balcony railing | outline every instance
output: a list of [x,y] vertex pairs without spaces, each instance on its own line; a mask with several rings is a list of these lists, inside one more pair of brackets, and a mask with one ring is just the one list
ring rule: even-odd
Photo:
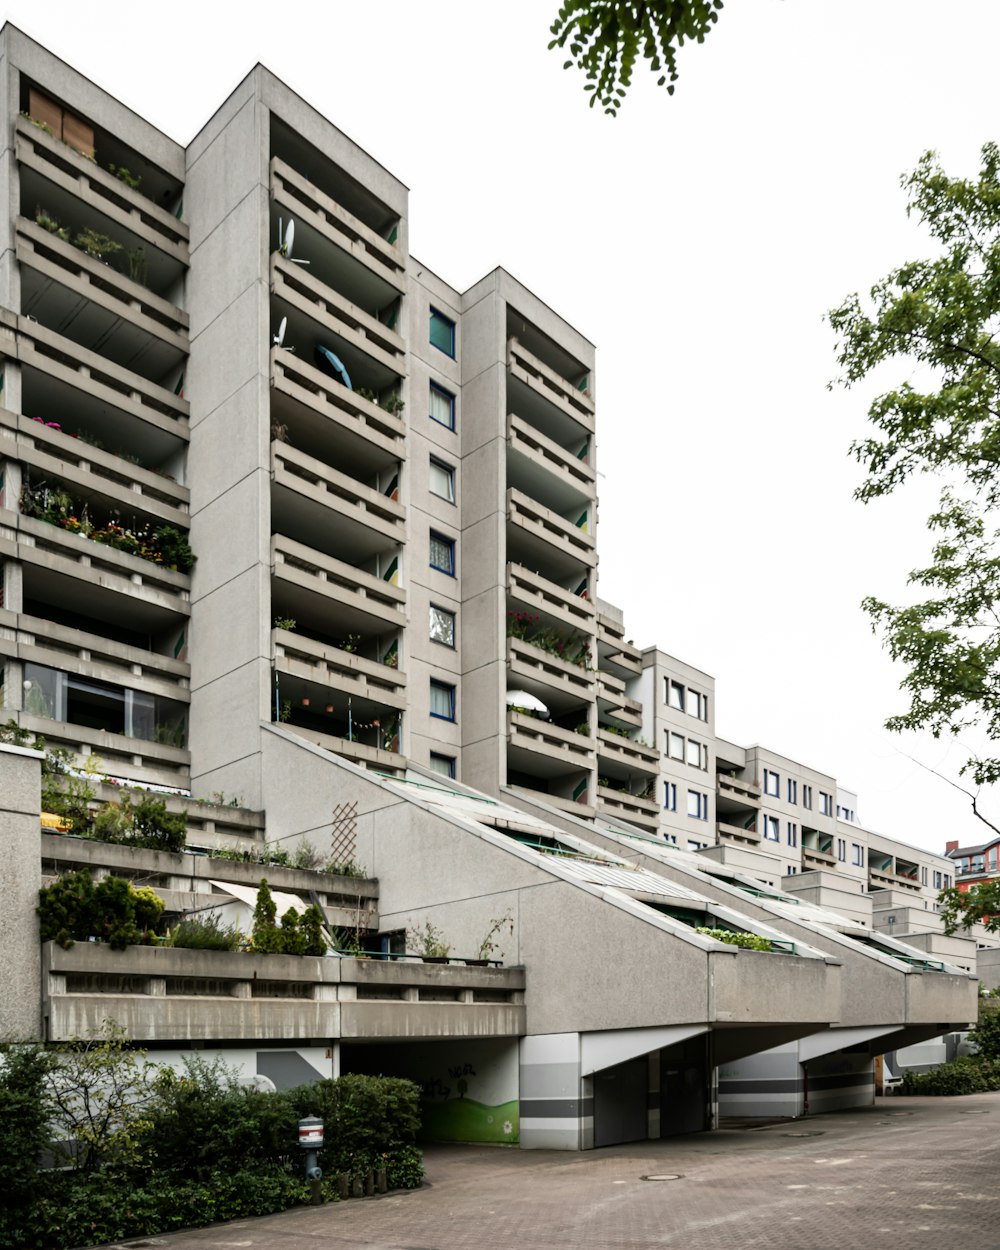
[[868,870],[868,880],[874,888],[898,888],[913,892],[919,892],[921,888],[919,881],[914,878],[900,874],[890,870],[881,870],[869,865]]
[[356,740],[327,734],[323,732],[291,723],[286,723],[283,728],[334,754],[342,756],[364,767],[396,772],[405,769],[407,761],[403,754],[362,743]]
[[642,672],[641,653],[632,643],[625,640],[622,625],[603,614],[597,616],[598,640],[602,652],[601,663],[617,667],[632,675],[637,675]]
[[717,791],[720,797],[730,798],[750,806],[759,806],[761,794],[761,789],[758,783],[741,779],[724,773],[717,773]]
[[719,821],[716,825],[717,834],[721,842],[734,843],[746,845],[759,845],[761,841],[761,835],[756,829],[739,826],[726,822]]
[[589,432],[593,433],[595,406],[590,396],[578,390],[526,348],[514,337],[508,340],[507,366],[511,373],[536,393],[577,421]]
[[555,475],[566,485],[574,487],[584,499],[593,499],[596,491],[596,471],[591,465],[571,454],[516,414],[510,413],[507,419],[507,438],[510,449],[518,452],[538,466]]
[[21,167],[35,171],[55,185],[88,203],[95,203],[102,214],[184,265],[189,263],[189,230],[187,224],[94,163],[20,116],[16,121],[16,158]]
[[99,770],[108,776],[124,780],[136,780],[170,787],[187,788],[190,783],[190,753],[184,749],[107,731],[36,716],[22,711],[14,715],[21,728],[44,738],[47,744],[66,747],[83,761],[91,755],[99,764]]
[[126,321],[135,329],[160,340],[180,354],[188,352],[188,314],[160,296],[26,218],[18,217],[16,227],[15,255],[20,264],[29,266],[48,280],[66,287],[74,296],[85,300]]
[[185,529],[189,526],[189,490],[171,480],[26,416],[19,416],[0,408],[0,454],[27,464],[43,476],[61,478],[88,495],[101,497],[107,506],[121,509],[127,514],[132,509]]
[[597,789],[598,803],[599,808],[617,815],[642,827],[657,830],[659,826],[659,809],[657,801],[599,785]]
[[28,662],[64,669],[182,701],[187,698],[190,667],[187,663],[30,615],[0,609],[0,654]]
[[407,371],[405,343],[401,337],[375,318],[293,263],[274,253],[271,259],[271,290],[275,296],[331,331],[360,351],[367,354],[400,377],[406,376]]
[[43,998],[50,1042],[86,1035],[110,1016],[137,1042],[187,1041],[203,1032],[206,1011],[210,1012],[214,1036],[270,1043],[277,1037],[324,1037],[356,1040],[516,1036],[525,1033],[524,970],[520,968],[469,967],[462,964],[428,965],[412,960],[339,959],[133,946],[119,953],[102,943],[78,943],[66,952],[52,942],[43,945]]
[[275,347],[271,353],[271,386],[278,392],[320,414],[341,431],[359,436],[387,454],[389,458],[399,461],[406,458],[405,443],[406,427],[402,420],[334,380],[289,351]]
[[83,391],[90,397],[115,410],[187,441],[189,428],[189,403],[170,390],[121,366],[26,317],[20,316],[17,320],[16,357],[24,368],[36,369],[69,386]]
[[406,592],[390,583],[282,535],[273,535],[271,542],[271,560],[275,577],[379,619],[394,628],[402,628],[406,622]]
[[568,662],[522,639],[514,637],[507,637],[507,661],[513,675],[542,683],[565,694],[587,700],[593,700],[595,675],[593,671]]
[[509,595],[518,602],[546,616],[568,625],[583,633],[592,633],[596,614],[594,607],[590,600],[574,594],[548,579],[517,563],[509,563],[507,567],[507,590]]
[[802,846],[802,861],[804,866],[815,866],[820,868],[831,866],[835,867],[838,862],[833,854],[812,847]]
[[407,678],[405,674],[387,665],[366,659],[338,648],[326,645],[287,630],[275,629],[272,633],[272,644],[278,670],[398,709],[404,709],[407,702],[405,693]]
[[539,504],[519,490],[509,489],[507,493],[507,515],[509,522],[554,546],[562,553],[568,553],[590,567],[595,567],[597,562],[596,540],[593,536],[543,505]]
[[272,196],[277,204],[292,212],[342,249],[366,265],[401,294],[405,293],[405,261],[399,248],[388,242],[280,158],[273,157],[270,166]]
[[633,740],[613,733],[606,729],[600,728],[598,732],[598,751],[600,757],[626,764],[632,770],[651,775],[659,775],[659,754],[655,748],[645,746]]
[[593,739],[559,727],[521,712],[509,710],[507,719],[509,744],[564,762],[569,767],[590,768],[594,762],[594,744]]
[[382,534],[389,542],[402,544],[405,540],[405,510],[401,504],[372,488],[283,442],[274,441],[271,446],[271,462],[273,482],[358,524]]

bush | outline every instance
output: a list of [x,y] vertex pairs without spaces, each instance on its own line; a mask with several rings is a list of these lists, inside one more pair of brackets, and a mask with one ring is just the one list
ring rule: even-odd
[[290,907],[281,918],[280,926],[275,922],[276,908],[266,879],[261,879],[254,911],[252,946],[254,952],[263,954],[276,953],[319,956],[325,954],[326,944],[323,934],[324,917],[318,907],[311,905],[300,915],[296,909]]
[[977,1056],[959,1057],[951,1062],[921,1074],[906,1072],[902,1076],[901,1091],[905,1094],[935,1096],[952,1096],[1000,1090],[1000,1063]]
[[241,933],[235,925],[223,925],[217,913],[211,912],[206,917],[190,916],[180,921],[169,933],[164,941],[164,945],[178,948],[232,951],[240,950],[241,940]]
[[970,1040],[978,1046],[978,1057],[991,1060],[1000,1060],[1000,1009],[981,1005],[978,1025],[970,1032]]
[[766,952],[770,952],[772,948],[771,939],[752,933],[735,931],[724,929],[699,926],[696,931],[717,941],[743,948]]
[[154,931],[162,916],[165,902],[149,888],[136,889],[129,881],[110,875],[95,885],[88,868],[59,876],[51,885],[40,888],[38,911],[41,941],[53,940],[67,950],[77,941],[85,941],[92,937],[108,942],[114,950],[123,950],[127,945],[155,942]]
[[46,1103],[46,1079],[53,1062],[52,1056],[35,1044],[3,1044],[0,1048],[0,1190],[4,1195],[4,1205],[9,1215],[22,1218],[40,1197],[46,1187],[45,1179],[39,1168],[40,1157],[49,1144],[51,1112]]

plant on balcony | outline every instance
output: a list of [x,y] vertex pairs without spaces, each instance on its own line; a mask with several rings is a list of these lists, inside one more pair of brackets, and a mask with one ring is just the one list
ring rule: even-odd
[[108,942],[112,949],[121,950],[132,944],[156,944],[155,930],[164,910],[164,902],[149,888],[138,889],[120,877],[107,876],[95,885],[89,868],[57,877],[51,885],[40,888],[38,910],[41,940],[52,940],[67,950],[77,941],[95,939]]
[[578,723],[574,728],[574,732],[582,736],[591,736],[591,728],[589,722],[585,722]]
[[353,634],[349,633],[345,639],[339,644],[339,648],[350,654],[356,654],[361,640],[361,636],[357,634]]
[[452,947],[443,941],[443,933],[427,919],[422,928],[406,931],[407,952],[419,955],[427,962],[447,962]]
[[606,732],[625,739],[632,740],[632,732],[630,729],[612,724],[606,724],[602,723],[600,727]]
[[74,245],[90,257],[107,263],[107,259],[123,250],[123,244],[112,238],[95,230],[90,226],[80,231],[73,241]]
[[63,226],[41,206],[36,206],[35,223],[64,242],[69,242],[70,234],[69,229]]
[[40,129],[45,133],[54,138],[55,136],[51,127],[45,122],[35,118],[26,110],[22,110],[20,115],[32,124]]
[[187,823],[184,813],[171,813],[167,809],[165,800],[156,798],[146,793],[133,806],[125,793],[119,802],[112,801],[104,804],[93,818],[93,837],[98,840],[141,848],[171,852],[180,852],[186,843]]
[[273,628],[290,632],[296,630],[297,622],[295,618],[276,616],[273,619]]
[[279,925],[276,919],[276,907],[266,879],[262,877],[258,891],[251,938],[251,949],[254,953],[267,954],[274,953],[300,955],[324,955],[326,944],[322,932],[324,920],[319,908],[312,904],[300,914],[295,908],[289,908],[282,917]]
[[580,668],[587,669],[591,668],[591,653],[589,641],[574,632],[565,638],[557,629],[542,625],[540,616],[520,611],[508,611],[506,635],[517,638]]
[[217,912],[210,912],[205,916],[194,915],[186,917],[169,930],[163,942],[165,946],[188,949],[234,951],[241,949],[242,934],[236,925],[224,925]]
[[770,939],[753,933],[703,926],[696,926],[695,931],[723,943],[757,951],[771,952],[772,944]]
[[138,175],[133,175],[128,168],[110,163],[106,168],[119,180],[132,189],[137,191],[141,188],[142,177]]
[[128,278],[142,285],[147,285],[147,263],[145,250],[142,246],[127,251],[126,255],[128,267]]
[[512,937],[514,933],[514,921],[512,913],[508,910],[501,917],[492,919],[479,946],[477,956],[478,960],[486,961],[502,949],[495,939],[506,930]]

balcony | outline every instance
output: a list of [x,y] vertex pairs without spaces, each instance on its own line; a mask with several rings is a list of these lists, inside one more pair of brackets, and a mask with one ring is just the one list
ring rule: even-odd
[[405,709],[407,676],[395,668],[313,640],[295,632],[276,628],[272,633],[272,645],[277,671],[298,677],[305,681],[341,691],[353,697],[398,710]]
[[598,784],[597,790],[598,810],[620,818],[652,832],[658,832],[660,820],[659,806],[655,800]]
[[660,756],[657,750],[626,737],[616,734],[605,728],[598,728],[598,745],[599,765],[603,770],[608,762],[626,767],[631,772],[636,772],[652,777],[659,776]]
[[26,119],[18,117],[15,122],[15,155],[21,171],[23,203],[32,203],[41,190],[35,184],[39,178],[56,194],[40,197],[52,201],[48,206],[55,211],[59,208],[58,200],[69,198],[98,206],[101,214],[139,240],[153,247],[180,266],[187,266],[189,233],[187,224],[171,213]]
[[130,629],[154,634],[177,623],[177,618],[190,615],[189,577],[139,557],[83,538],[37,519],[0,509],[0,555],[23,562],[26,596],[60,605],[100,620],[117,615]]
[[271,256],[270,279],[272,296],[287,310],[288,322],[285,344],[296,347],[300,355],[310,355],[316,339],[323,339],[343,360],[355,386],[364,385],[379,390],[396,382],[407,375],[406,349],[403,339],[376,318],[310,275],[308,271],[275,253]]
[[341,384],[289,351],[275,347],[271,350],[271,421],[284,421],[293,432],[293,443],[307,451],[330,446],[334,440],[352,462],[372,470],[406,459],[406,428],[403,420]]
[[802,846],[802,863],[804,871],[811,868],[818,869],[829,867],[836,867],[838,861],[832,853],[812,847]]
[[891,869],[877,868],[869,863],[868,868],[869,889],[899,889],[913,893],[920,893],[921,887],[918,879],[897,873]]
[[507,345],[508,393],[515,402],[514,407],[518,414],[529,419],[539,430],[561,446],[570,442],[575,430],[578,436],[580,429],[593,435],[595,406],[589,395],[579,390],[511,336]]
[[282,535],[273,535],[271,542],[272,574],[283,610],[299,619],[326,618],[335,610],[338,626],[364,633],[402,629],[406,622],[406,593],[389,582]]
[[[319,747],[339,756],[344,757],[361,766],[379,771],[400,772],[406,769],[407,759],[399,750],[389,750],[352,738],[325,733],[312,727],[296,724],[293,720],[282,727]],[[380,732],[371,736],[378,738],[382,736]]]
[[595,686],[595,674],[590,670],[569,662],[520,638],[507,637],[507,661],[512,685],[521,686],[542,700],[552,712],[559,714],[582,701],[593,702]]
[[0,654],[23,662],[70,670],[76,673],[174,699],[185,699],[191,667],[185,662],[136,647],[110,641],[97,635],[26,614],[0,609]]
[[525,1031],[524,972],[523,968],[478,968],[458,964],[428,965],[415,961],[338,959],[132,946],[118,953],[105,944],[79,943],[66,952],[52,942],[43,945],[43,1001],[49,1041],[66,1040],[100,1030],[103,1020],[111,1016],[137,1042],[184,1042],[203,1034],[207,1012],[214,1036],[270,1044],[276,1039],[319,1037],[358,1040],[521,1036]]
[[272,500],[272,524],[283,532],[313,538],[328,551],[348,550],[359,559],[366,560],[391,545],[402,545],[406,539],[404,507],[388,496],[331,467],[284,442],[274,441],[271,446]]
[[602,669],[606,665],[617,669],[629,676],[641,675],[642,670],[641,653],[632,643],[625,640],[622,624],[600,612],[597,619],[599,656]]
[[286,217],[293,216],[297,223],[296,254],[311,261],[324,272],[331,272],[342,279],[344,286],[363,291],[372,305],[383,306],[406,291],[404,258],[399,248],[388,242],[334,199],[278,157],[273,157],[270,164],[271,194],[273,203]]
[[642,703],[625,694],[625,681],[610,673],[599,670],[597,675],[599,708],[601,713],[622,724],[637,729],[642,727]]
[[507,592],[512,600],[539,615],[541,619],[556,626],[565,626],[592,635],[596,614],[595,608],[590,600],[565,589],[560,585],[516,562],[507,564]]
[[515,489],[506,491],[508,528],[507,539],[508,549],[519,562],[545,568],[551,576],[571,578],[597,566],[596,540],[593,535]]
[[717,836],[720,843],[754,846],[760,845],[762,835],[754,828],[747,828],[719,820],[716,825]]
[[109,360],[155,381],[182,365],[188,350],[188,316],[183,310],[97,259],[25,218],[17,218],[15,255],[21,269],[21,313]]
[[126,427],[135,445],[147,451],[148,463],[154,463],[189,439],[189,404],[171,390],[114,363],[62,335],[22,316],[17,318],[16,347],[8,351],[22,366],[22,410],[29,415],[42,415],[47,408],[53,418],[67,424],[70,412],[106,441],[121,437]]
[[[16,714],[15,718],[22,729],[43,737],[48,745],[65,747],[82,760],[93,756],[100,772],[122,781],[139,781],[149,784],[187,789],[190,784],[190,753],[185,749],[108,731],[37,716],[23,711]],[[178,697],[175,689],[171,697]]]
[[507,419],[508,458],[507,463],[508,483],[557,512],[566,512],[593,506],[596,495],[596,472],[590,464],[567,451],[512,412]]
[[728,799],[742,806],[759,807],[760,803],[761,790],[760,785],[751,780],[745,780],[729,774],[717,773],[716,777],[717,787],[717,794],[720,799]]
[[140,467],[123,458],[28,417],[15,415],[0,408],[0,454],[28,465],[38,475],[48,480],[55,478],[72,484],[75,493],[89,502],[95,501],[105,509],[120,509],[127,514],[132,510],[186,530],[189,525],[189,491],[168,478]]
[[[507,714],[508,758],[517,768],[535,775],[551,777],[564,774],[571,769],[591,769],[595,763],[593,739],[512,709]],[[519,760],[520,753],[527,755],[529,759]]]

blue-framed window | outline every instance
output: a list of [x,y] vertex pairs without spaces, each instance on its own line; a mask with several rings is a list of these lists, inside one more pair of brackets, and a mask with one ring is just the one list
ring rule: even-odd
[[789,804],[797,804],[797,781],[790,778],[787,781],[787,800]]
[[779,775],[775,770],[763,769],[763,790],[765,794],[774,797],[779,797],[780,789],[780,780]]
[[455,396],[432,381],[429,388],[429,415],[431,419],[452,431],[456,429],[455,408]]
[[455,322],[431,306],[430,311],[430,319],[429,342],[450,357],[455,359]]
[[432,679],[430,679],[430,716],[451,721],[456,721],[456,690],[454,685]]
[[779,821],[777,817],[765,815],[763,818],[763,835],[764,839],[777,842],[780,840],[779,827]]
[[433,752],[431,752],[429,758],[429,766],[431,770],[441,775],[451,779],[456,778],[456,761],[455,757]]
[[791,847],[796,847],[798,844],[798,827],[796,822],[787,821],[787,844]]
[[454,577],[456,572],[455,565],[455,557],[456,545],[454,540],[436,531],[431,530],[429,541],[429,563],[430,567]]
[[864,866],[863,849],[861,845],[852,843],[852,864],[855,866]]
[[675,783],[664,781],[664,810],[675,812],[677,799],[677,788]]
[[704,820],[708,820],[708,796],[698,791],[689,789],[687,792],[687,812],[688,816],[695,819]]

